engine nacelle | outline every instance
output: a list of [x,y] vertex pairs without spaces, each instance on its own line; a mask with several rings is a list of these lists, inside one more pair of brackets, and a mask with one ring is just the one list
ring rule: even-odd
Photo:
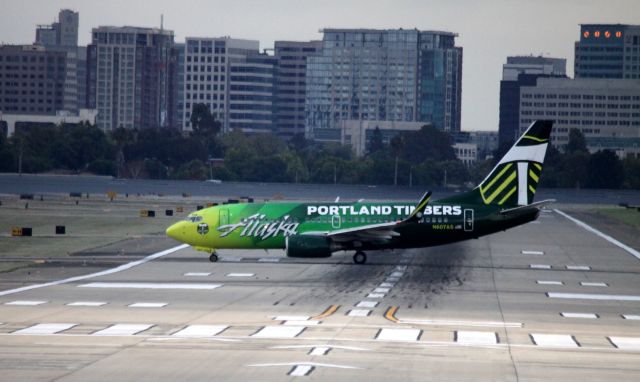
[[285,248],[286,256],[290,257],[307,258],[317,258],[330,257],[332,254],[331,244],[328,238],[319,236],[314,236],[294,235],[285,238]]

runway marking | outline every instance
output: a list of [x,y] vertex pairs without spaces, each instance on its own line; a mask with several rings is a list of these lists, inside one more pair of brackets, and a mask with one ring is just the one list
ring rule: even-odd
[[290,326],[314,326],[318,325],[321,321],[313,320],[289,320],[283,322],[283,325]]
[[304,326],[266,326],[259,330],[255,333],[251,335],[251,337],[260,338],[295,338],[306,329]]
[[135,308],[161,308],[168,305],[168,303],[163,303],[143,302],[139,302],[128,305],[128,307]]
[[356,317],[367,317],[371,312],[371,310],[361,309],[352,309],[347,312],[347,316]]
[[288,375],[293,376],[306,376],[310,374],[315,368],[314,366],[306,365],[298,365],[294,367],[289,371]]
[[96,288],[117,288],[140,289],[191,289],[210,290],[218,288],[222,286],[222,284],[201,283],[146,283],[124,282],[95,282],[81,285],[77,287]]
[[209,272],[188,272],[184,274],[184,276],[191,277],[205,277],[211,275],[211,273]]
[[399,281],[399,278],[397,277],[388,277],[384,280],[387,282],[394,283]]
[[258,262],[279,262],[280,260],[280,258],[260,258],[259,257]]
[[48,302],[49,301],[40,301],[20,300],[16,300],[18,301],[13,301],[5,303],[4,305],[26,306],[35,306],[44,304]]
[[562,312],[559,314],[563,317],[568,318],[577,318],[596,319],[600,317],[596,314],[590,313],[576,313],[566,312]]
[[608,284],[603,282],[580,282],[580,285],[583,286],[602,287],[608,287]]
[[308,316],[297,316],[289,315],[291,316],[285,315],[283,316],[277,316],[273,317],[273,320],[282,321],[303,321],[308,320],[311,318]]
[[579,347],[578,343],[575,340],[571,335],[545,334],[530,334],[534,344],[538,346],[545,347],[555,347],[559,348],[570,347],[572,348]]
[[115,324],[107,328],[92,333],[92,335],[99,336],[125,336],[134,335],[138,333],[149,329],[155,325],[152,324]]
[[175,252],[188,247],[188,244],[184,244],[150,255],[142,259],[125,264],[111,269],[89,274],[40,284],[31,285],[4,291],[0,291],[0,296],[8,295],[39,288],[59,285],[67,283],[79,281],[87,279],[111,274],[123,271],[137,266],[158,258]]
[[374,308],[380,303],[376,301],[361,301],[355,305],[356,307],[361,308]]
[[365,297],[370,298],[374,298],[372,299],[379,298],[384,298],[385,296],[385,294],[383,293],[370,293]]
[[252,277],[256,275],[253,273],[229,273],[225,275],[228,277]]
[[623,318],[627,320],[640,320],[640,315],[622,315]]
[[315,320],[319,320],[325,318],[334,314],[340,307],[340,305],[331,305],[323,312],[322,313],[311,318]]
[[388,293],[390,290],[390,288],[376,288],[372,291],[375,293]]
[[626,295],[618,295],[596,294],[565,293],[546,292],[547,296],[550,298],[573,299],[594,300],[617,301],[640,301],[640,296]]
[[255,364],[251,364],[246,366],[253,367],[267,367],[290,366],[300,366],[305,365],[319,367],[337,368],[342,369],[362,369],[358,367],[344,365],[330,364],[311,362],[290,362],[288,363],[277,363]]
[[177,337],[212,337],[217,335],[222,332],[229,327],[225,325],[190,325],[177,332],[172,334],[172,336]]
[[544,255],[544,252],[542,251],[535,251],[527,250],[523,250],[520,252],[524,255]]
[[226,262],[239,262],[243,261],[243,258],[241,257],[222,256],[221,256],[219,259],[219,261]]
[[591,270],[591,267],[582,265],[567,265],[566,268],[568,270],[584,271],[588,271]]
[[447,326],[458,326],[481,327],[499,327],[520,328],[524,325],[522,323],[514,322],[485,321],[475,321],[453,320],[436,320],[414,319],[399,319],[398,322],[404,324],[417,324],[424,325]]
[[312,349],[320,347],[326,347],[330,349],[337,349],[357,351],[370,351],[371,349],[366,348],[349,346],[335,345],[331,345],[331,346],[323,344],[312,344],[308,345],[281,345],[269,347],[272,349],[303,349],[308,348]]
[[79,302],[74,302],[66,304],[68,306],[80,306],[93,307],[97,307],[102,306],[108,304],[105,302],[100,302],[82,301],[77,301]]
[[608,235],[571,216],[555,208],[554,211],[568,219],[572,221],[579,226],[597,235],[622,249],[626,251],[640,260],[640,252],[628,246]]
[[544,285],[563,285],[565,284],[561,281],[553,281],[539,280],[538,279],[537,284]]
[[608,337],[611,343],[617,348],[623,350],[640,350],[640,337]]
[[396,266],[396,268],[394,268],[398,271],[402,271],[400,272],[406,271],[407,267],[406,265],[401,265],[403,266]]
[[395,317],[395,313],[396,313],[398,309],[399,308],[395,306],[391,306],[385,311],[384,316],[387,320],[397,323],[400,321]]
[[418,329],[380,329],[375,337],[376,340],[385,341],[417,341],[422,334],[422,330]]
[[312,348],[308,354],[314,356],[323,356],[327,354],[331,349],[331,347],[322,346],[320,347],[316,347]]
[[398,278],[403,276],[404,274],[403,272],[395,271],[390,274],[390,277],[398,277]]
[[384,282],[380,284],[379,287],[391,288],[395,286],[395,283]]
[[60,332],[72,328],[78,324],[72,323],[41,323],[43,324],[38,324],[22,329],[13,332],[12,334],[27,335],[42,335],[55,334]]
[[494,332],[468,331],[455,331],[455,342],[467,345],[496,345],[498,342],[497,334]]
[[551,265],[541,264],[530,264],[530,268],[533,269],[550,269],[552,268]]

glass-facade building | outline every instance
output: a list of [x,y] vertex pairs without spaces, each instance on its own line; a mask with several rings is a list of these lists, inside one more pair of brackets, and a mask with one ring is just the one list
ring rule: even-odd
[[575,43],[575,51],[574,72],[576,78],[612,78],[635,79],[640,78],[640,25],[604,24],[582,24],[580,31],[580,40]]
[[462,58],[462,48],[454,46],[455,33],[411,30],[325,29],[321,52],[307,58],[306,117],[306,133],[309,138],[324,141],[338,141],[340,137],[340,120],[416,121],[428,122],[445,131],[456,131],[460,129],[460,109]]

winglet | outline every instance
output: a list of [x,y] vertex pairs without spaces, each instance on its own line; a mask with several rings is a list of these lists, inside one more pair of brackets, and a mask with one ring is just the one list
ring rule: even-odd
[[[432,193],[431,191],[427,191],[422,197],[417,205],[411,214],[405,221],[413,220],[414,219],[421,216],[431,197]],[[417,215],[420,214],[420,216]]]

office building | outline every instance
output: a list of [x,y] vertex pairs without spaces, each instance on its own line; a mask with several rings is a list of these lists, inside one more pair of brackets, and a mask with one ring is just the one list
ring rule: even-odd
[[39,45],[6,45],[0,47],[0,111],[6,114],[54,115],[60,110],[75,111],[77,107],[75,92],[71,98],[66,90],[73,87],[76,81],[75,76],[70,77],[67,62],[68,57],[66,51],[56,50],[51,50]]
[[344,120],[359,120],[427,122],[444,131],[458,131],[460,127],[460,109],[462,58],[462,49],[454,45],[455,33],[411,30],[335,29],[325,29],[320,53],[307,57],[306,118],[306,133],[309,138],[322,141],[340,141],[340,123]]
[[396,121],[360,120],[341,120],[339,124],[339,130],[341,134],[339,142],[344,145],[349,145],[352,147],[354,154],[358,157],[364,156],[369,150],[371,141],[377,128],[383,144],[388,145],[393,137],[402,133],[420,130],[425,124],[420,122]]
[[322,47],[322,41],[295,42],[291,41],[275,41],[274,48],[274,54],[278,61],[276,101],[277,105],[276,118],[277,134],[285,138],[291,138],[294,134],[305,134],[305,102],[307,57],[316,54]]
[[58,21],[48,25],[38,25],[36,31],[36,44],[42,45],[46,47],[67,47],[74,48],[78,46],[78,41],[79,13],[68,9],[64,9],[59,11]]
[[640,137],[640,80],[579,78],[581,79],[538,78],[534,86],[524,86],[520,88],[520,132],[523,132],[535,119],[549,119],[555,121],[550,142],[561,150],[567,143],[570,129],[579,129],[587,139],[588,149],[593,150],[605,147],[619,147],[618,154],[622,157],[626,156],[624,147],[633,147],[632,142],[637,142]]
[[176,50],[173,43],[174,37],[172,31],[153,28],[101,26],[92,30],[92,42],[87,49],[87,75],[88,79],[87,96],[88,106],[98,109],[97,123],[100,128],[110,130],[120,127],[129,128],[157,128],[170,127],[174,117],[171,113],[175,95]]
[[534,86],[538,77],[566,77],[566,59],[536,56],[514,56],[512,57],[507,57],[507,63],[503,65],[503,72],[500,84],[499,129],[499,145],[505,145],[514,142],[518,135],[520,114],[520,88],[523,86]]
[[636,79],[640,78],[640,25],[604,24],[582,24],[580,30],[580,40],[575,43],[575,56],[574,65],[575,78],[605,78]]

